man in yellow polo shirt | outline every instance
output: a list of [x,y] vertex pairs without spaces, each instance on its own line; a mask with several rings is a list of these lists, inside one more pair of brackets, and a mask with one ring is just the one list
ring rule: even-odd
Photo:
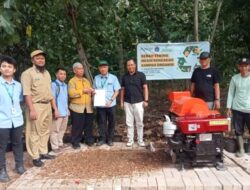
[[84,69],[82,64],[77,62],[73,64],[73,71],[75,75],[69,82],[68,85],[68,90],[70,102],[69,108],[71,112],[72,125],[71,138],[72,146],[75,150],[80,148],[80,143],[82,139],[82,134],[84,130],[84,142],[89,146],[93,145],[94,141],[92,134],[93,112],[91,97],[95,89],[91,88],[90,82],[87,79],[83,77],[84,73]]
[[31,59],[33,66],[22,73],[21,77],[21,81],[23,88],[23,94],[25,97],[26,107],[27,105],[26,114],[26,134],[25,132],[26,140],[26,147],[29,154],[33,160],[33,165],[39,167],[43,166],[42,159],[52,159],[55,157],[48,154],[48,143],[50,131],[49,132],[49,127],[52,121],[52,114],[51,105],[54,110],[55,117],[59,117],[59,113],[52,95],[51,88],[51,78],[49,72],[45,68],[45,58],[46,54],[41,50],[36,50],[31,53]]

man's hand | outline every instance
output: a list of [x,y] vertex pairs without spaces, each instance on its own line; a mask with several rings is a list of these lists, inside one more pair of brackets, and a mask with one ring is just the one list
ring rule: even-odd
[[106,107],[110,107],[112,103],[112,100],[108,100],[106,103]]
[[124,102],[121,102],[120,105],[121,109],[124,109]]
[[214,103],[214,108],[216,109],[220,109],[220,101],[219,100],[215,100]]
[[29,115],[30,115],[30,119],[33,120],[37,120],[38,116],[37,118],[37,114],[35,110],[30,110]]
[[232,117],[232,112],[230,108],[228,108],[227,111],[227,117]]
[[83,94],[84,93],[91,95],[94,91],[94,89],[92,88],[84,88],[83,90]]
[[144,101],[143,104],[143,106],[144,108],[148,107],[148,102]]
[[60,117],[60,114],[58,110],[55,110],[54,113],[54,118],[56,119]]

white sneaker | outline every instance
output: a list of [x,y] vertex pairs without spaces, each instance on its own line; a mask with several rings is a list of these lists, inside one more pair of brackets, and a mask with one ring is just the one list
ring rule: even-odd
[[126,145],[127,147],[131,147],[132,146],[134,142],[132,141],[128,141]]
[[145,145],[144,141],[138,141],[138,145],[141,147],[145,147]]

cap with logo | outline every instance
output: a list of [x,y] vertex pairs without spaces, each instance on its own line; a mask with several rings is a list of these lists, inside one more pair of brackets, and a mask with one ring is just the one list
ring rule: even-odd
[[241,58],[238,63],[239,64],[250,64],[250,59],[246,58]]
[[210,58],[210,53],[208,52],[202,52],[199,57],[199,59],[205,59]]
[[33,58],[33,57],[38,55],[42,55],[46,56],[46,53],[44,51],[40,50],[36,50],[32,52],[31,51],[30,57]]

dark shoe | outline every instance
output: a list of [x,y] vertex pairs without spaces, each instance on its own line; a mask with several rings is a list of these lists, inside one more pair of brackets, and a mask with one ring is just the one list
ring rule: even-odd
[[47,154],[41,154],[40,157],[40,159],[55,159],[56,156]]
[[17,166],[16,165],[15,170],[18,174],[22,175],[26,170],[23,166]]
[[80,149],[81,148],[80,144],[72,144],[73,149]]
[[6,182],[10,181],[10,179],[7,173],[6,168],[2,168],[0,171],[0,182]]
[[113,146],[114,145],[112,141],[110,140],[106,143],[110,146]]
[[85,142],[85,144],[89,146],[93,146],[95,144],[92,142]]
[[106,143],[104,141],[100,141],[96,143],[96,146],[100,146]]
[[40,158],[36,159],[35,159],[32,161],[34,166],[38,167],[42,167],[44,164],[40,159]]

